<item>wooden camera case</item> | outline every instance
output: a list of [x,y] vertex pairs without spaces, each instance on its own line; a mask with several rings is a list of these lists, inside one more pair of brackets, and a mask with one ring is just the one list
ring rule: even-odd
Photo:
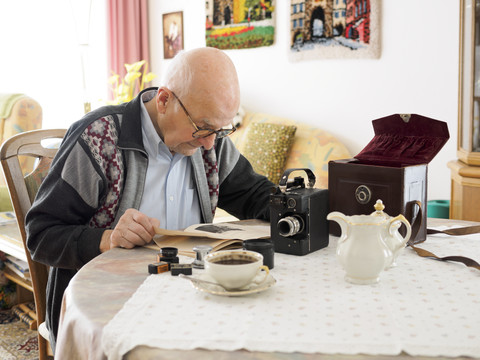
[[[384,212],[391,216],[403,214],[412,225],[412,241],[416,243],[424,241],[426,237],[427,195],[427,176],[428,164],[440,150],[449,138],[447,123],[415,114],[395,114],[372,121],[375,135],[368,145],[356,156],[352,159],[336,160],[329,162],[328,182],[330,211],[338,211],[348,215],[370,214],[375,211],[374,206],[378,199],[382,200],[385,206]],[[337,223],[330,222],[329,227],[330,234],[340,236],[340,229]]]

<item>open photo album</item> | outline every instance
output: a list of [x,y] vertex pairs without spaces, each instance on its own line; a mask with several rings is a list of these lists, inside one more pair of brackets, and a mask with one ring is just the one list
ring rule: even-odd
[[243,240],[266,238],[270,238],[270,223],[265,221],[253,220],[242,220],[244,221],[198,224],[192,225],[183,230],[169,230],[158,228],[155,229],[157,234],[154,238],[154,244],[148,245],[149,248],[158,249],[165,247],[176,247],[180,255],[195,257],[195,253],[192,248],[199,245],[210,245],[213,249],[212,251],[224,250],[238,248],[242,248]]

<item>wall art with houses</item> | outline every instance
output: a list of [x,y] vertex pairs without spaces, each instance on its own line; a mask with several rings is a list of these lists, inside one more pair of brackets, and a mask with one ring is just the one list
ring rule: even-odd
[[290,60],[297,60],[321,58],[380,58],[380,0],[290,0]]

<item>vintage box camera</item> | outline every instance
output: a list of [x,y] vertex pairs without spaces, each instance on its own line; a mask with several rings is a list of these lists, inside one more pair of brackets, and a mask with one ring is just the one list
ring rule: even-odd
[[[287,169],[284,173],[279,183],[279,187],[275,187],[270,197],[271,238],[274,244],[275,252],[297,255],[304,255],[328,246],[329,237],[328,228],[328,223],[326,219],[328,212],[328,190],[324,189],[314,189],[315,180],[315,176],[310,169],[301,169]],[[290,173],[297,170],[305,171],[308,176],[308,183],[306,188],[303,176],[296,177],[292,180],[287,180]]]

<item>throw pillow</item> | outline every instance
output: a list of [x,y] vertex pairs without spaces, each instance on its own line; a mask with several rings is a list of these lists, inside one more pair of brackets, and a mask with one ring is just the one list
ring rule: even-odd
[[244,155],[250,162],[253,168],[256,172],[265,176],[275,184],[278,184],[283,173],[288,153],[294,140],[296,130],[296,126],[292,125],[287,125],[268,123],[253,123],[249,125],[245,146]]

